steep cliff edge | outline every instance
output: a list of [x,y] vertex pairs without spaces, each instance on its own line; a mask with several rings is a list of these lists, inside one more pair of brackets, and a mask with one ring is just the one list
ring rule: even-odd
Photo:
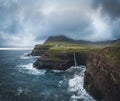
[[[51,37],[46,44],[45,42],[43,45],[39,45],[35,46],[35,47],[31,54],[39,56],[42,55],[34,64],[34,67],[38,69],[43,69],[41,68],[50,69],[65,70],[72,66],[74,66],[74,56],[73,54],[75,53],[76,58],[78,65],[86,65],[87,68],[85,73],[84,82],[84,88],[98,101],[120,101],[120,73],[120,40],[115,41],[113,44],[108,47],[104,48],[105,46],[104,45],[99,47],[94,44],[95,45],[90,45],[74,44],[70,42],[72,40],[68,39],[66,43],[63,39],[67,39],[63,37],[61,38],[60,36],[59,42],[55,42],[59,39],[56,40],[55,38],[54,42],[50,41],[51,39]],[[54,37],[52,37],[52,39],[53,41]]]
[[52,36],[50,37],[42,44],[35,45],[35,46],[31,53],[27,55],[37,56],[41,56],[43,54],[52,47],[62,47],[60,48],[69,47],[82,47],[87,48],[85,47],[90,48],[92,47],[92,48],[95,47],[93,48],[98,48],[107,46],[111,45],[111,44],[116,42],[117,44],[119,40],[115,41],[111,41],[101,42],[93,42],[81,40],[77,40],[71,39],[65,36]]
[[120,91],[120,47],[109,47],[99,50],[96,52],[89,54],[86,65],[87,65],[87,69],[85,73],[84,84],[85,89],[99,101],[101,101],[103,98],[103,101],[120,101],[120,95],[119,97]]
[[[81,48],[77,48],[73,47],[75,48],[72,47],[71,49],[69,48],[63,48],[65,49],[59,48],[54,47],[52,48],[47,51],[34,63],[34,67],[38,69],[44,68],[49,69],[65,70],[72,66],[74,66],[74,52],[77,60],[77,63],[80,65],[85,65],[86,61],[86,53],[83,53],[84,50]],[[81,52],[78,52],[78,50],[81,50]]]
[[86,65],[87,67],[85,74],[84,83],[84,87],[93,97],[99,101],[103,100],[104,101],[120,101],[120,95],[119,97],[120,91],[120,61],[120,47],[109,47],[101,49],[94,49],[76,48],[64,47],[64,50],[63,48],[53,47],[48,50],[34,63],[34,67],[38,69],[47,68],[45,69],[50,69],[65,70],[70,67],[73,66],[74,66],[73,54],[75,53],[78,65]]
[[49,45],[46,45],[42,44],[40,45],[35,45],[35,46],[30,55],[35,56],[40,56],[44,53],[50,48],[53,46]]

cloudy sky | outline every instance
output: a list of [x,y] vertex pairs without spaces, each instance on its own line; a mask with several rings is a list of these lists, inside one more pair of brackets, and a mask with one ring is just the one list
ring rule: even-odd
[[79,39],[93,41],[102,41],[119,39],[120,37],[120,0],[0,0],[0,47],[30,47],[35,45],[36,44],[41,43],[50,36],[59,35],[65,35],[74,39]]

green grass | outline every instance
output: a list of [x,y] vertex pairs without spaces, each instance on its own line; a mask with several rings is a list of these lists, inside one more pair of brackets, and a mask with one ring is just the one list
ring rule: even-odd
[[63,46],[62,47],[58,47],[54,46],[56,47],[52,47],[46,52],[49,54],[56,54],[69,53],[80,52],[81,53],[86,52],[87,53],[91,51],[92,49],[92,51],[95,50],[87,47],[83,47],[79,46],[80,47],[75,46],[69,47],[71,46],[67,47]]
[[37,44],[36,46],[35,44],[35,49],[45,48],[52,47],[53,47],[53,45],[41,44]]
[[[90,45],[76,44],[68,42],[51,42],[47,43],[38,45],[35,46],[35,49],[39,49],[38,50],[42,48],[48,48],[47,53],[52,54],[52,56],[55,56],[55,54],[69,53],[74,52],[85,52],[95,54],[99,53],[100,51],[104,51],[106,46],[107,45],[99,45],[93,44],[95,45]],[[109,48],[108,52],[104,54],[104,57],[109,60],[117,62],[119,62],[120,58],[120,49],[119,42],[116,43],[111,46],[112,45],[106,47],[110,47]]]
[[55,51],[62,52],[74,52],[87,51],[91,51],[89,50],[93,51],[98,50],[104,47],[105,46],[99,45],[89,45],[77,44],[66,42],[50,42],[43,45],[47,45],[54,46],[50,48],[49,51],[52,52],[57,52]]
[[111,47],[107,48],[110,50],[106,52],[105,57],[107,59],[112,61],[113,62],[119,63],[120,65],[120,46],[115,46],[117,47]]
[[72,46],[77,47],[84,47],[87,48],[85,47],[90,48],[103,48],[109,45],[96,44],[82,44],[78,43],[78,44],[70,42],[48,42],[50,43],[46,43],[43,45],[47,45],[61,47],[74,47]]
[[67,47],[78,46],[78,47],[82,45],[78,44],[76,44],[68,42],[48,42],[50,43],[45,43],[45,45],[50,45],[59,47],[63,47],[63,46]]

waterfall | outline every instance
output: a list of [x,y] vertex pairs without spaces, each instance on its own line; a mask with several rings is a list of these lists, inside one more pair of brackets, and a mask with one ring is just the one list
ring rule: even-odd
[[74,66],[77,66],[77,64],[75,52],[74,53]]
[[[76,54],[75,53],[73,54],[74,58],[74,66],[73,66],[65,71],[68,73],[70,73],[69,76],[70,74],[70,78],[67,80],[69,80],[68,85],[68,91],[71,92],[72,96],[71,94],[71,97],[69,101],[95,101],[86,91],[84,88],[84,79],[86,68],[85,66],[78,66],[76,58]],[[71,77],[71,74],[73,74],[73,77]]]

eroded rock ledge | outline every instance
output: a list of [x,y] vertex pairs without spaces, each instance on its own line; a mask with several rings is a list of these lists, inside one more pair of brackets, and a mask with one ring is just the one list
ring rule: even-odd
[[[72,66],[74,66],[74,62],[73,55],[74,53],[72,52],[68,53],[64,52],[66,53],[62,52],[64,53],[55,53],[57,54],[53,53],[55,54],[47,53],[46,51],[46,53],[41,56],[43,57],[41,57],[34,63],[34,67],[38,69],[46,68],[47,69],[54,69],[61,70],[65,70]],[[79,65],[85,65],[86,61],[86,55],[84,54],[79,53],[75,53],[76,56],[77,62]]]

